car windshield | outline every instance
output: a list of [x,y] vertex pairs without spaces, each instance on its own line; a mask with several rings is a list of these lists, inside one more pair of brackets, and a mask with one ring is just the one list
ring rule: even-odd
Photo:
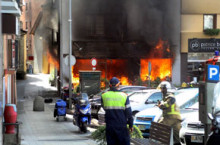
[[188,89],[180,90],[180,92],[176,93],[175,96],[177,104],[181,109],[190,107],[191,106],[198,101],[198,95],[199,91],[198,88],[191,88],[193,89]]
[[134,102],[138,103],[145,102],[148,94],[150,93],[147,92],[136,92],[131,95],[129,97],[130,102]]
[[197,101],[196,103],[189,107],[188,107],[184,109],[188,109],[199,110],[199,103]]
[[[127,95],[131,95],[134,91],[141,90],[143,90],[147,88],[148,87],[140,86],[128,86],[120,85],[118,89],[118,90],[123,92],[127,94]],[[96,98],[100,98],[102,94],[108,91],[109,91],[110,88],[105,88],[107,89],[103,90],[97,94],[95,95],[94,96],[94,100]]]
[[214,113],[218,111],[220,111],[220,82],[219,82],[215,85],[214,92],[213,101]]

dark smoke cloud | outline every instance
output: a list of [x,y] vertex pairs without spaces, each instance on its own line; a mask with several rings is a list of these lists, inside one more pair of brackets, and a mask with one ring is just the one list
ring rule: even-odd
[[[102,12],[106,14],[122,14],[121,20],[113,21],[111,23],[113,27],[108,29],[117,28],[119,33],[125,27],[127,27],[128,31],[129,40],[138,41],[141,39],[141,41],[144,41],[144,49],[152,50],[161,38],[161,40],[169,41],[171,48],[171,53],[174,49],[171,47],[176,45],[175,37],[179,37],[178,27],[180,11],[179,4],[176,0],[73,0],[72,3],[73,3],[72,8],[73,20],[76,20],[75,22],[73,21],[73,39],[77,38],[77,34],[82,32],[86,26],[86,22],[85,15],[90,13],[96,14]],[[126,20],[127,22],[126,26],[121,23],[122,20]],[[136,47],[143,47],[143,43],[141,44],[136,44]],[[133,46],[125,46],[129,48]]]
[[[146,42],[153,45],[158,42],[159,39],[163,40],[167,40],[172,43],[171,37],[172,39],[172,35],[176,35],[176,30],[174,29],[176,24],[175,22],[180,20],[175,17],[174,16],[172,12],[173,7],[178,7],[174,1],[175,0],[165,0],[167,1],[159,0],[126,0],[125,7],[126,12],[128,17],[128,29],[131,30],[131,35],[134,34],[139,33],[144,37]],[[174,10],[174,13],[180,13],[180,11],[175,12]]]
[[[59,59],[57,51],[58,46],[53,44],[53,41],[56,41],[57,37],[55,36],[58,31],[58,7],[57,3],[53,3],[53,0],[46,0],[45,4],[42,5],[42,16],[40,24],[37,29],[38,33],[42,38],[43,36],[44,41],[46,42],[48,47],[45,47],[51,55],[53,57],[54,61],[55,59],[58,63]],[[54,36],[53,34],[54,31]]]

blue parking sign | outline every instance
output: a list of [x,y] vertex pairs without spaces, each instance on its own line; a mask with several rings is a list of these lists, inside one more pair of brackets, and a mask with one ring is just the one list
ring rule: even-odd
[[220,81],[219,80],[219,66],[217,65],[208,65],[208,67],[207,71],[208,69],[207,74],[207,81],[216,82]]

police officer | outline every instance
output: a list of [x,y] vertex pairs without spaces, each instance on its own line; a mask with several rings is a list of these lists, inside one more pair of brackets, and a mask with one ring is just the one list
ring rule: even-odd
[[[129,100],[127,96],[124,92],[118,91],[118,89],[120,82],[118,78],[114,77],[110,80],[110,90],[107,92],[103,94],[101,99],[102,105],[105,111],[106,132],[107,145],[130,145],[130,143],[129,130],[132,132],[133,130],[133,120]],[[127,129],[127,124],[129,124],[129,129],[130,130]]]
[[179,131],[181,127],[181,118],[179,108],[176,104],[176,100],[173,94],[167,92],[167,89],[165,84],[163,84],[161,85],[161,89],[163,96],[163,101],[161,102],[159,102],[158,107],[163,110],[163,116],[159,121],[159,123],[165,124],[172,127],[174,132],[174,143],[179,144]]

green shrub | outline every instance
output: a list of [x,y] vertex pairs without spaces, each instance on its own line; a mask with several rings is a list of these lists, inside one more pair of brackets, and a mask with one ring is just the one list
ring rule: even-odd
[[[106,142],[106,126],[102,126],[98,127],[96,131],[94,131],[91,135],[94,140],[99,144],[97,145],[104,145],[108,144]],[[133,127],[133,131],[130,135],[131,138],[143,138],[142,134],[138,127],[134,125]]]
[[214,35],[218,35],[220,31],[220,29],[207,29],[203,31],[205,32],[204,33],[207,35],[213,36]]
[[102,126],[98,127],[96,131],[94,131],[91,135],[94,140],[99,144],[97,145],[106,145],[107,144],[106,141],[106,126]]

